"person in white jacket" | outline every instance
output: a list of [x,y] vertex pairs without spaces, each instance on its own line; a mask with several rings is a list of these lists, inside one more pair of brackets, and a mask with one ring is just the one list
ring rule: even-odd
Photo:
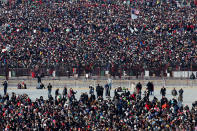
[[134,82],[132,82],[130,86],[131,90],[131,93],[135,92],[135,88],[136,86]]
[[109,77],[107,81],[107,83],[110,89],[112,88],[112,79]]

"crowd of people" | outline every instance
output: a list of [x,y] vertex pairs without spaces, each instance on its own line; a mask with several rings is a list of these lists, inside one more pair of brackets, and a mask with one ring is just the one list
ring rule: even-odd
[[[52,69],[64,67],[64,70],[72,71],[73,67],[77,69],[78,73],[83,72],[91,72],[99,67],[109,70],[112,75],[119,73],[119,68],[129,72],[133,69],[140,70],[149,69],[154,67],[160,71],[168,67],[189,68],[197,63],[197,29],[196,20],[197,4],[196,0],[188,0],[187,5],[181,5],[173,0],[148,0],[135,1],[115,0],[40,0],[16,0],[18,2],[6,5],[0,2],[0,67],[13,68],[25,68],[34,69],[43,67]],[[191,131],[197,130],[197,102],[192,103],[192,108],[182,105],[184,89],[177,90],[173,89],[171,93],[173,97],[172,99],[166,98],[166,87],[161,88],[160,93],[162,96],[161,100],[155,97],[151,100],[149,95],[154,95],[154,84],[149,82],[144,93],[142,91],[142,83],[137,83],[132,91],[128,89],[120,87],[115,89],[113,97],[111,97],[111,82],[110,78],[105,86],[97,85],[96,87],[90,86],[89,93],[82,93],[79,100],[75,98],[76,90],[64,88],[61,95],[59,89],[55,90],[55,98],[52,94],[53,86],[49,83],[46,87],[48,90],[48,100],[42,97],[32,100],[27,94],[19,95],[7,93],[8,81],[3,81],[4,95],[0,96],[0,129],[5,130],[78,130],[104,130],[108,131],[117,130],[187,130]],[[37,89],[44,89],[45,87],[41,81],[42,75],[38,75],[38,84]],[[18,84],[18,89],[27,89],[26,84],[23,82]],[[103,98],[105,93],[106,99]]]
[[[90,0],[75,0],[71,1],[65,0],[32,0],[9,6],[3,5],[0,6],[0,52],[0,67],[8,66],[10,68],[26,68],[33,69],[37,66],[47,68],[52,68],[65,67],[64,70],[72,70],[73,66],[79,71],[92,72],[96,67],[101,67],[111,71],[113,73],[117,73],[117,69],[121,68],[127,71],[134,68],[141,70],[156,67],[155,69],[171,67],[190,67],[197,62],[196,37],[196,13],[197,9],[195,4],[192,0],[184,6],[181,6],[172,0],[156,1],[135,1],[127,2],[119,0],[115,1],[111,0],[104,1]],[[138,18],[132,19],[131,14],[134,9]]]
[[[75,98],[76,91],[71,88],[64,87],[62,95],[57,88],[55,92],[55,97],[51,96],[52,86],[49,82],[48,89],[48,99],[43,99],[43,97],[37,98],[36,100],[32,100],[27,94],[17,95],[14,92],[10,97],[7,93],[2,97],[0,95],[0,128],[5,131],[14,130],[58,130],[62,131],[67,130],[74,130],[78,131],[89,130],[89,131],[96,130],[104,130],[108,131],[119,130],[136,130],[134,131],[143,130],[185,130],[192,131],[197,130],[197,102],[192,103],[192,108],[182,105],[182,100],[177,99],[176,95],[183,96],[184,91],[181,88],[177,93],[176,88],[172,90],[173,99],[168,99],[166,96],[166,87],[161,88],[161,92],[162,96],[161,100],[155,97],[153,99],[149,99],[150,91],[154,92],[154,86],[150,81],[147,85],[147,90],[143,96],[142,94],[141,83],[137,84],[134,91],[120,87],[115,90],[113,97],[108,97],[104,99],[103,92],[99,93],[98,88],[104,88],[100,85],[95,86],[97,87],[89,86],[90,92],[88,93],[82,93],[79,99]],[[106,94],[106,96],[110,96],[110,94]],[[96,90],[97,94],[94,94]]]

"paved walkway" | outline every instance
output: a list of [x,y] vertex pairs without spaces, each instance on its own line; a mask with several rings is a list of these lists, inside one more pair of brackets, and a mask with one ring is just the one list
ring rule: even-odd
[[[67,80],[56,80],[58,79],[50,80],[45,80],[47,79],[41,81],[45,84],[43,85],[48,85],[48,83],[50,83],[54,86],[60,87],[64,87],[65,86],[74,88],[81,87],[87,87],[90,85],[96,86],[97,84],[104,85],[107,83],[107,80],[84,80],[86,79],[80,80],[71,80],[73,79]],[[165,86],[166,87],[197,87],[197,80],[186,80],[169,79],[165,80],[151,80],[154,84],[156,88],[159,87]],[[113,86],[116,87],[120,86],[122,87],[126,87],[126,88],[130,87],[131,83],[136,83],[140,82],[145,86],[148,82],[150,80],[112,80]],[[21,80],[17,80],[17,79],[15,80],[9,80],[8,82],[10,86],[15,87],[19,84],[17,83],[24,81],[27,85],[29,87],[36,87],[37,83],[37,79]],[[3,80],[0,80],[0,83],[3,83]]]

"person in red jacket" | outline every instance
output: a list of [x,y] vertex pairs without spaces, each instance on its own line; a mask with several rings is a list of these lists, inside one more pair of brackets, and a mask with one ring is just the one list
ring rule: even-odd
[[147,102],[146,102],[145,106],[148,111],[151,109],[151,105]]

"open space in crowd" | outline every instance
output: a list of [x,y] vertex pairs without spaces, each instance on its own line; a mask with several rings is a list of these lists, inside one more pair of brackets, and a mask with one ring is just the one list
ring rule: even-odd
[[[16,130],[50,130],[48,131],[57,130],[73,130],[80,131],[87,130],[91,131],[96,130],[104,130],[108,131],[123,130],[132,130],[137,131],[152,130],[156,131],[177,130],[183,130],[192,131],[197,130],[197,101],[194,100],[191,107],[181,104],[184,100],[184,89],[176,90],[175,88],[171,90],[172,99],[168,99],[166,96],[167,89],[163,86],[160,90],[161,100],[154,96],[154,85],[151,81],[147,83],[145,92],[142,91],[142,83],[133,84],[130,88],[119,87],[115,89],[114,94],[111,94],[111,86],[110,82],[104,85],[89,86],[89,92],[82,92],[78,100],[76,97],[77,90],[70,88],[64,87],[62,92],[55,88],[55,97],[51,94],[53,87],[50,83],[44,87],[48,90],[48,99],[45,99],[41,96],[33,100],[26,94],[17,95],[13,92],[10,96],[7,92],[7,81],[3,81],[4,91],[4,95],[0,96],[0,128],[7,131]],[[153,98],[149,99],[151,95]],[[37,89],[41,91],[41,88]]]
[[[37,67],[51,69],[57,69],[64,68],[61,70],[72,72],[72,68],[76,68],[78,73],[87,72],[92,72],[99,68],[105,70],[109,70],[111,75],[119,73],[119,69],[129,72],[148,70],[155,71],[156,74],[162,71],[173,69],[182,70],[189,70],[196,65],[197,61],[196,57],[197,53],[196,34],[196,15],[197,9],[195,0],[187,1],[188,6],[180,6],[173,0],[165,0],[161,1],[157,0],[141,1],[131,1],[129,5],[122,1],[116,1],[109,0],[105,1],[89,0],[76,0],[71,1],[63,0],[41,0],[23,1],[23,3],[7,5],[1,5],[0,10],[0,41],[1,45],[0,64],[1,67],[16,68],[26,68],[34,70]],[[138,18],[130,19],[133,11]]]

